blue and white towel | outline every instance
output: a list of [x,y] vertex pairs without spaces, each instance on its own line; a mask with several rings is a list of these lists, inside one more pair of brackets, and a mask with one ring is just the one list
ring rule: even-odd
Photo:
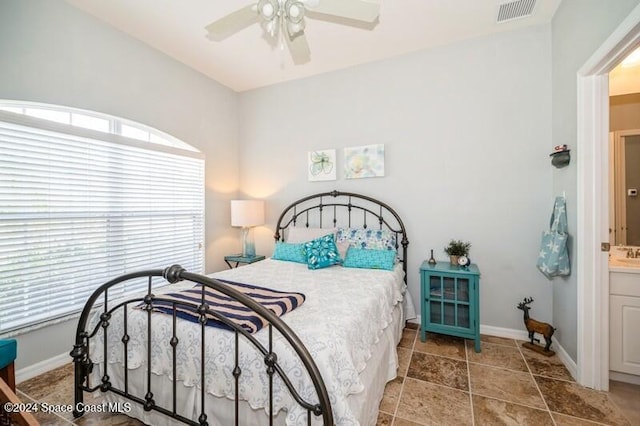
[[541,245],[537,263],[538,269],[549,279],[556,276],[567,276],[571,274],[570,262],[567,245],[568,240],[566,206],[566,202],[564,197],[556,197],[550,223],[550,229],[543,232]]

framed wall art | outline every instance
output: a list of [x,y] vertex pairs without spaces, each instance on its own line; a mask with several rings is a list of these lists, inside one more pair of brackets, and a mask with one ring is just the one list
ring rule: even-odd
[[308,181],[325,181],[336,180],[336,149],[329,149],[327,150],[317,150],[308,153]]
[[370,145],[355,147],[344,148],[344,162],[345,178],[350,179],[374,177],[380,177],[384,176],[384,144],[377,144],[375,145]]

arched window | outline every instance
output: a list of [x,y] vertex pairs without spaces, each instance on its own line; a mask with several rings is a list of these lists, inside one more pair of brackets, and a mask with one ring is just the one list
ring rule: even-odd
[[[143,269],[163,268],[178,263],[193,272],[204,272],[204,162],[202,154],[184,142],[144,125],[98,113],[48,105],[0,100],[0,333],[77,312],[97,286],[121,274]],[[118,291],[129,292],[143,289],[146,282],[138,282]]]

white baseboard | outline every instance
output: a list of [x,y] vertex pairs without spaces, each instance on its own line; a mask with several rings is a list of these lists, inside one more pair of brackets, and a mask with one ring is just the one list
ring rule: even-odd
[[554,349],[559,358],[563,363],[572,377],[576,382],[578,381],[577,376],[578,378],[578,368],[576,362],[570,357],[566,351],[558,342],[554,342]]
[[524,330],[509,329],[505,328],[485,325],[480,324],[480,333],[482,334],[499,337],[528,341],[528,333]]
[[609,375],[610,380],[618,381],[636,385],[640,385],[640,376],[611,371],[610,370]]
[[64,353],[42,361],[24,368],[22,368],[16,371],[16,383],[19,383],[37,376],[70,363],[72,359],[68,353]]

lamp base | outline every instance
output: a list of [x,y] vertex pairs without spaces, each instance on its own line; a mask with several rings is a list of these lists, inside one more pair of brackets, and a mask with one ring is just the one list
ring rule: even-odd
[[243,248],[242,257],[252,258],[256,256],[255,245],[254,241],[253,236],[252,228],[248,227],[242,227],[243,237]]

